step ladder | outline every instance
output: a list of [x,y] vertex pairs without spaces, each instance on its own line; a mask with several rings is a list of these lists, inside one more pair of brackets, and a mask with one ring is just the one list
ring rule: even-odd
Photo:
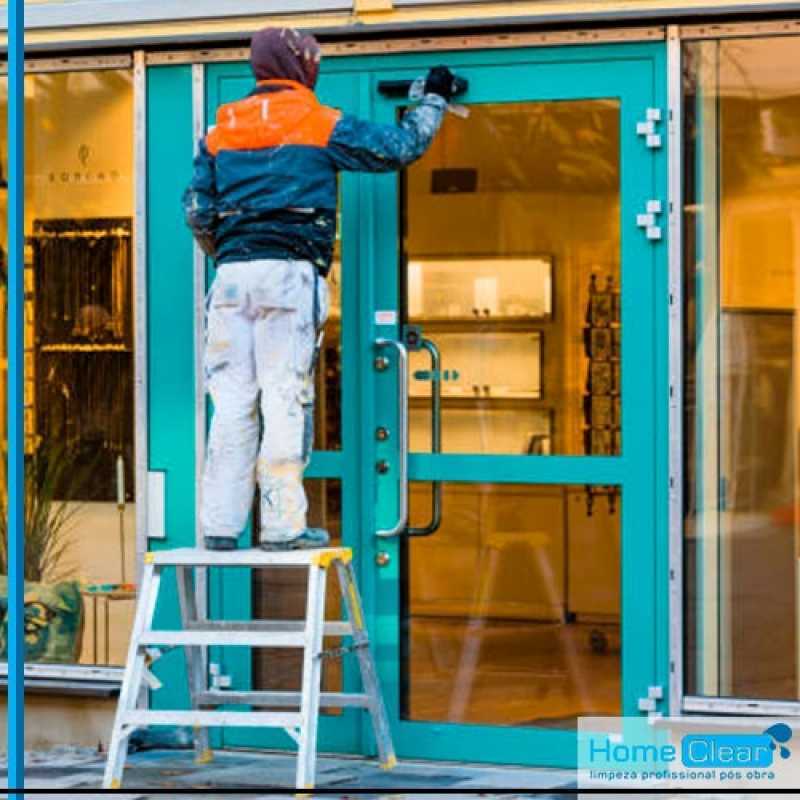
[[[208,727],[271,727],[284,729],[298,745],[296,789],[314,788],[318,715],[320,707],[358,707],[370,712],[381,768],[390,769],[397,763],[351,560],[351,549],[339,547],[302,551],[270,552],[254,549],[221,552],[190,548],[153,552],[146,554],[127,660],[110,743],[103,784],[104,788],[120,789],[130,735],[136,729],[159,725],[192,727],[196,760],[202,764],[212,759],[208,736]],[[308,585],[305,621],[207,621],[200,615],[193,580],[193,570],[211,567],[308,567]],[[238,691],[209,687],[203,649],[209,645],[295,648],[303,650],[301,691]],[[139,707],[144,688],[157,689],[162,685],[149,668],[155,660],[174,648],[184,648],[191,703],[191,710],[151,710]],[[322,659],[343,656],[352,652],[356,654],[362,681],[361,693],[321,692]],[[155,630],[152,625],[164,568],[175,567],[183,630]],[[326,578],[329,567],[335,568],[346,614],[346,620],[325,621]],[[334,650],[322,651],[323,636],[350,639]],[[268,711],[216,710],[221,706],[235,705],[276,708]]]

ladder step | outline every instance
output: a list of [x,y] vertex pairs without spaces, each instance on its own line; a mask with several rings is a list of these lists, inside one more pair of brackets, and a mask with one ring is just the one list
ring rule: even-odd
[[192,630],[170,631],[151,630],[140,635],[138,641],[139,645],[186,646],[220,645],[287,648],[303,648],[306,643],[305,631],[294,632],[288,631],[282,632],[250,630],[233,630],[218,629],[216,630]]
[[[198,695],[198,705],[237,705],[285,707],[299,707],[301,703],[301,693],[286,691],[237,691],[225,690],[215,691],[211,690]],[[320,706],[325,707],[369,707],[369,697],[362,693],[352,693],[320,692]]]
[[298,712],[248,712],[226,711],[204,711],[200,710],[182,711],[137,710],[124,713],[122,721],[123,725],[142,727],[157,725],[170,725],[200,727],[214,727],[218,726],[294,728],[301,725],[303,716]]
[[[226,633],[236,631],[249,631],[283,633],[303,633],[305,629],[305,622],[300,620],[261,620],[248,622],[228,621],[210,621],[188,622],[185,629],[191,631],[204,631],[212,633]],[[325,621],[324,626],[324,636],[335,637],[353,636],[353,629],[351,623],[344,621]]]
[[227,551],[211,551],[195,548],[181,548],[170,550],[148,552],[146,557],[156,566],[201,566],[216,567],[231,566],[254,567],[281,566],[309,566],[322,560],[327,561],[338,559],[349,561],[351,557],[351,550],[345,546],[319,549],[278,552],[269,552],[256,548]]

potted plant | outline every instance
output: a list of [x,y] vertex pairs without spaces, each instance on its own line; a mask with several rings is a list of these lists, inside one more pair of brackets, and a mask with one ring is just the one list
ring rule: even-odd
[[[25,661],[41,663],[66,663],[78,661],[81,651],[84,621],[83,602],[78,581],[70,578],[71,570],[65,559],[71,546],[72,528],[81,506],[69,502],[85,478],[85,471],[75,472],[73,460],[64,446],[42,444],[26,459],[25,474]],[[8,497],[4,480],[0,497],[0,660],[7,659],[7,631]]]

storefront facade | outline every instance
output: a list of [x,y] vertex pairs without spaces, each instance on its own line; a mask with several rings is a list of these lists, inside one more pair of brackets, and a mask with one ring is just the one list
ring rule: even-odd
[[[575,719],[583,715],[760,713],[800,717],[796,528],[797,457],[795,372],[800,145],[792,133],[800,92],[791,68],[800,53],[800,24],[767,21],[670,24],[545,19],[546,3],[511,9],[500,3],[433,10],[414,3],[382,9],[331,9],[278,20],[324,32],[321,100],[374,121],[392,122],[407,101],[397,87],[442,61],[469,85],[427,156],[400,175],[343,175],[330,317],[318,377],[315,452],[307,477],[314,521],[353,547],[399,756],[569,767],[575,761]],[[41,582],[78,581],[84,636],[71,661],[28,666],[38,721],[28,723],[32,743],[52,739],[42,726],[55,709],[75,720],[91,706],[95,722],[70,738],[93,738],[110,716],[131,617],[134,575],[145,551],[197,543],[196,506],[207,416],[201,365],[203,300],[214,273],[184,227],[179,197],[190,177],[193,148],[221,104],[246,94],[252,85],[242,35],[277,18],[251,18],[245,2],[233,18],[108,21],[92,28],[73,16],[65,45],[56,41],[60,3],[48,3],[32,15],[28,143],[31,388],[27,415],[31,455],[56,438],[70,443],[69,468],[106,476],[53,492],[77,510],[70,565],[44,573]],[[302,590],[290,574],[243,574],[224,580],[212,571],[198,588],[215,619],[284,618],[302,613]],[[298,663],[279,653],[224,649],[208,653],[213,681],[235,689],[283,688],[296,683]],[[322,750],[369,754],[372,745],[357,716],[330,714],[320,728]],[[241,729],[217,734],[221,747],[288,747],[287,736]],[[354,677],[331,661],[325,685],[348,686]],[[150,702],[178,708],[186,699],[161,691]],[[167,655],[155,669],[182,671],[178,655]],[[88,705],[59,699],[62,692],[95,695]],[[100,14],[115,3],[85,3]]]

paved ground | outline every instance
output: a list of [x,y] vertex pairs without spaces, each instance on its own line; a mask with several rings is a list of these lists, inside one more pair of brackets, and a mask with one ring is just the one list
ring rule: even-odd
[[[517,800],[537,797],[546,800],[579,800],[572,772],[558,770],[476,766],[438,762],[402,762],[391,772],[382,772],[375,762],[359,758],[321,757],[318,763],[318,786],[325,794],[315,792],[313,796],[346,800],[389,798],[506,798]],[[130,755],[124,778],[123,793],[115,796],[128,800],[161,800],[175,797],[196,799],[223,798],[270,798],[293,799],[299,796],[286,789],[294,780],[294,757],[284,754],[242,751],[217,751],[213,764],[203,766],[195,765],[190,750],[151,750]],[[67,789],[70,797],[79,800],[101,800],[104,796],[94,791],[100,787],[104,758],[89,749],[61,748],[53,751],[33,753],[26,756],[27,788],[45,792],[27,797],[61,799]],[[618,794],[610,792],[581,796],[590,800],[754,800],[758,795],[746,793],[726,794]],[[5,782],[5,763],[0,757],[0,786]],[[771,795],[788,800],[797,800],[798,793]],[[49,789],[62,791],[58,794],[48,794]]]
[[[537,770],[509,767],[489,767],[433,762],[402,762],[391,772],[383,772],[374,761],[343,757],[321,757],[318,762],[317,786],[333,793],[318,796],[341,798],[370,798],[423,795],[436,798],[443,789],[449,797],[497,797],[500,791],[507,797],[519,798],[537,796],[575,800],[573,776],[569,772],[554,770]],[[294,794],[279,790],[294,784],[294,761],[291,755],[238,751],[217,752],[212,765],[200,766],[193,764],[192,752],[181,750],[154,750],[130,755],[122,788],[131,790],[122,797],[138,800],[175,796],[203,798],[224,797],[257,797],[265,787],[276,787],[279,791],[271,797],[294,798]],[[31,754],[27,759],[26,782],[28,787],[39,789],[71,789],[71,798],[101,798],[91,791],[99,787],[104,764],[103,757],[91,751],[63,747],[52,752]],[[247,794],[215,794],[216,789],[233,790],[242,788]],[[565,794],[549,795],[551,789],[567,789]],[[197,794],[182,794],[196,788]],[[57,797],[45,794],[36,797]],[[6,764],[0,764],[4,774]]]

